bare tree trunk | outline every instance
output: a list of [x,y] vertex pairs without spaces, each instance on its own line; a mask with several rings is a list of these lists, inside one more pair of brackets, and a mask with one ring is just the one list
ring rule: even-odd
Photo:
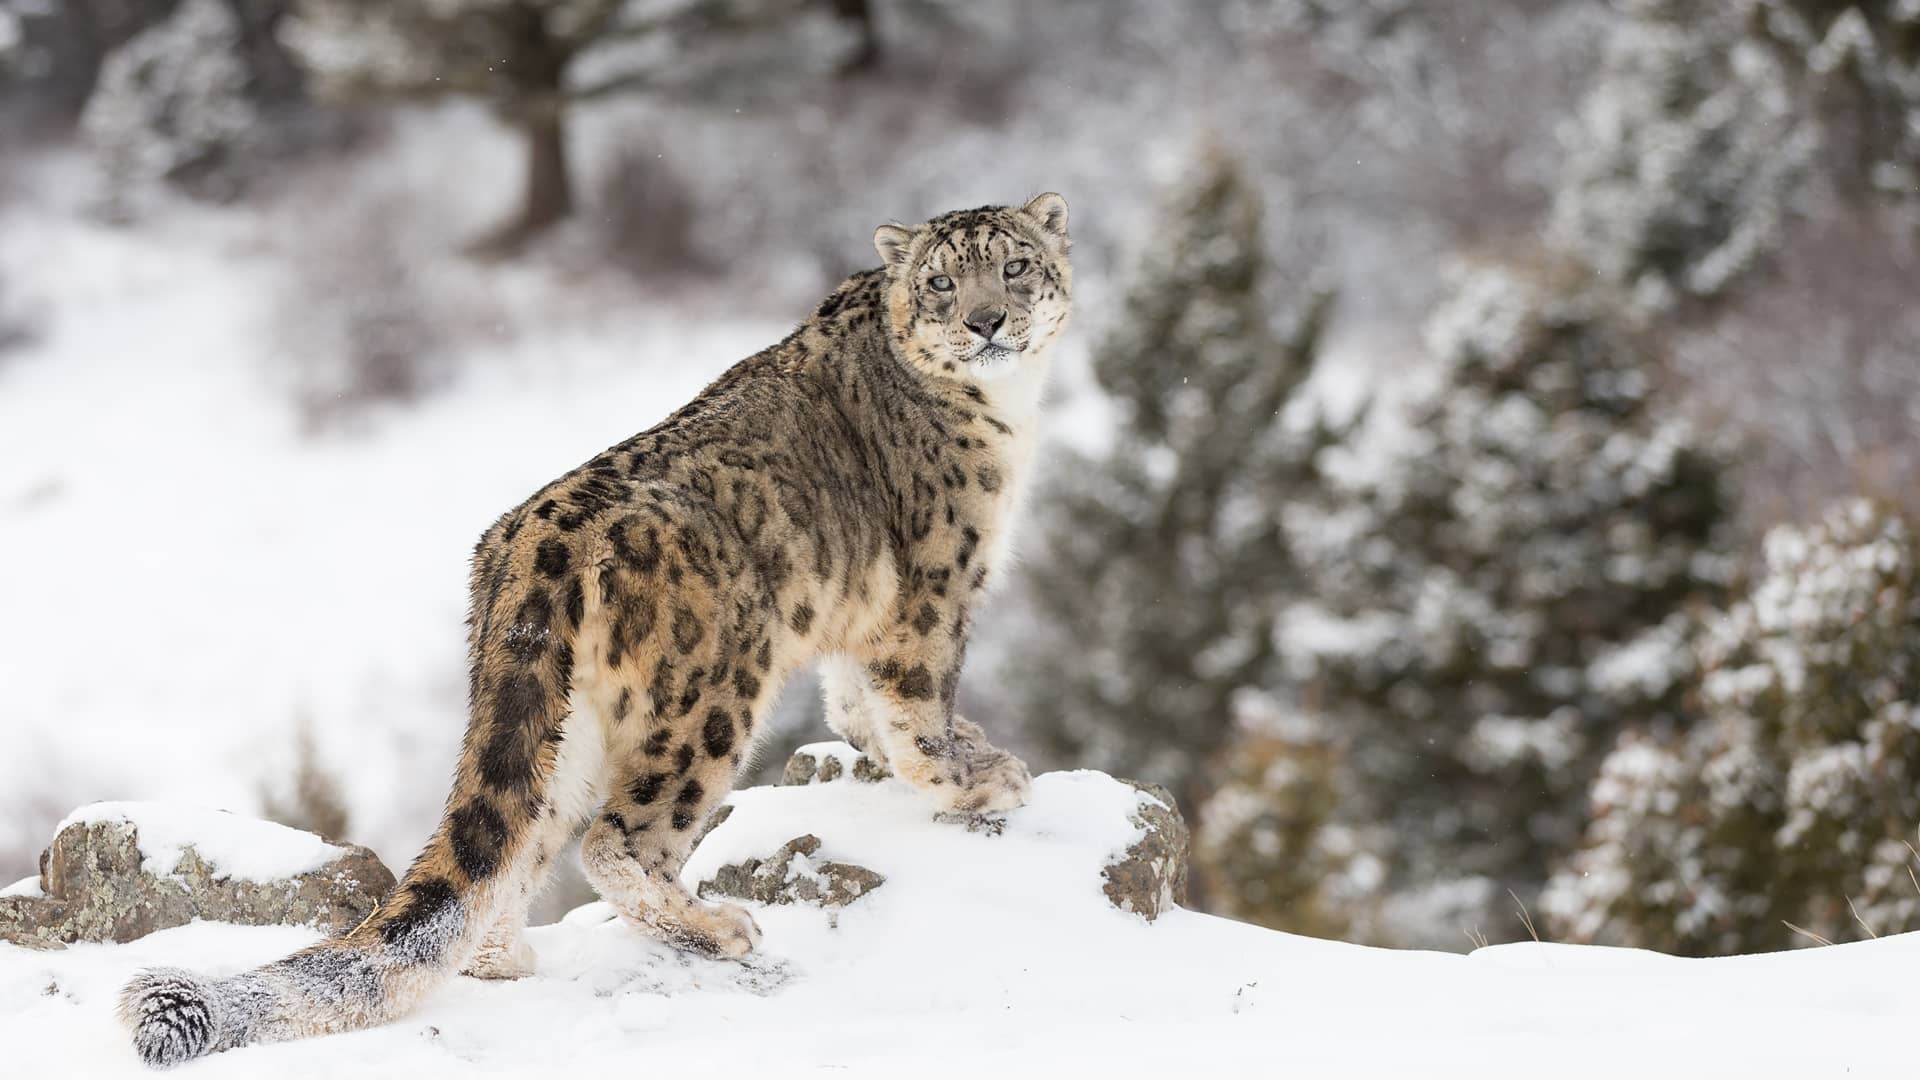
[[557,107],[529,120],[524,129],[527,153],[527,171],[523,205],[517,227],[524,234],[531,234],[569,217],[574,209],[570,166],[566,143],[566,128],[564,111]]
[[860,44],[855,52],[840,66],[840,74],[845,75],[869,69],[878,64],[881,51],[878,33],[870,0],[831,0],[833,11],[838,19],[857,23],[857,30],[860,36]]
[[481,253],[510,256],[540,232],[571,216],[575,208],[569,155],[566,138],[566,70],[574,56],[566,43],[547,30],[544,11],[532,3],[519,3],[505,15],[512,23],[513,50],[507,68],[514,93],[504,112],[525,139],[526,165],[521,207],[515,217],[477,247]]

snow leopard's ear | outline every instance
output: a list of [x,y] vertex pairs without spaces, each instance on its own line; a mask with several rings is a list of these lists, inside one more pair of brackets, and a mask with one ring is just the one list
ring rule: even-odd
[[1066,200],[1059,193],[1047,192],[1033,198],[1022,207],[1022,212],[1034,220],[1047,235],[1057,240],[1063,240],[1067,238],[1068,210]]
[[874,233],[874,245],[885,267],[891,271],[905,265],[915,234],[914,229],[896,224],[887,224],[879,227]]

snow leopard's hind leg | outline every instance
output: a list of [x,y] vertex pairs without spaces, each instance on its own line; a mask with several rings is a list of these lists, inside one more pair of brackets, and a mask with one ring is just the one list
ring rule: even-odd
[[[711,582],[692,572],[676,579],[647,545],[628,558],[617,552],[596,579],[609,639],[595,654],[596,696],[608,702],[604,803],[582,840],[582,863],[590,883],[630,924],[681,949],[718,957],[742,957],[758,943],[759,930],[744,908],[699,900],[682,885],[679,874],[709,815],[731,791],[776,688],[771,600],[717,573]],[[668,551],[678,523],[660,519],[640,533]]]
[[534,973],[536,955],[523,938],[530,906],[544,889],[552,875],[554,858],[568,845],[589,814],[595,801],[604,752],[598,746],[601,736],[591,710],[575,708],[556,763],[551,795],[532,831],[528,848],[498,886],[502,892],[501,909],[460,973],[485,979],[515,979]]
[[662,726],[658,733],[668,736],[646,744],[653,749],[611,763],[607,776],[608,798],[582,841],[582,861],[589,881],[628,923],[676,947],[714,957],[739,958],[757,946],[760,931],[751,916],[739,906],[704,901],[691,894],[680,881],[680,872],[705,821],[732,787],[736,767],[734,753],[748,714],[728,700],[701,709],[699,723],[674,738],[673,729]]

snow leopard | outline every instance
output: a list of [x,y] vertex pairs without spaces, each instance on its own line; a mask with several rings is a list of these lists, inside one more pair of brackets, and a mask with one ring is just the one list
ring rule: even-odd
[[1007,563],[1016,515],[1029,486],[1049,358],[1070,317],[1072,280],[1065,199],[1050,192],[1023,204],[947,212],[918,225],[883,224],[872,238],[882,265],[849,276],[784,340],[736,364],[663,422],[596,455],[499,518],[478,541],[470,565],[468,722],[443,818],[394,890],[359,926],[260,968],[221,978],[173,968],[143,970],[124,989],[118,1010],[143,1061],[159,1068],[232,1047],[366,1027],[396,1019],[455,974],[512,979],[534,970],[521,930],[553,860],[577,834],[588,881],[631,927],[688,952],[738,959],[757,947],[760,930],[746,909],[693,896],[679,876],[703,823],[727,795],[767,728],[767,710],[790,673],[817,663],[830,727],[924,794],[936,812],[1004,813],[1026,802],[1030,771],[955,710],[956,691],[975,608]]

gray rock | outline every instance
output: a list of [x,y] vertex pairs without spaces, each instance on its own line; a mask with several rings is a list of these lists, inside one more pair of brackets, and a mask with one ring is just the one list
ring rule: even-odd
[[689,850],[696,850],[706,837],[722,824],[729,819],[734,810],[734,806],[730,803],[723,803],[710,814],[700,828]]
[[803,749],[795,752],[784,769],[780,782],[780,786],[802,786],[810,784],[831,782],[848,776],[860,782],[879,782],[893,776],[888,768],[864,754],[858,754],[849,769],[840,757],[829,754],[816,755]]
[[822,848],[819,837],[807,833],[786,843],[765,859],[748,859],[742,863],[722,865],[710,879],[700,882],[696,890],[702,898],[728,897],[768,904],[812,903],[824,907],[842,907],[883,884],[886,878],[870,869],[839,862],[814,862],[812,857]]
[[1104,893],[1115,907],[1143,916],[1148,921],[1187,901],[1187,867],[1191,836],[1171,794],[1160,785],[1124,780],[1120,781],[1151,797],[1131,815],[1132,822],[1144,830],[1144,835],[1102,871]]
[[121,819],[68,824],[40,857],[40,895],[0,897],[0,940],[30,948],[53,949],[77,942],[125,942],[199,918],[248,925],[307,925],[330,931],[349,929],[366,917],[395,884],[394,876],[369,849],[344,844],[345,854],[312,871],[281,880],[253,881],[222,876],[191,846],[185,847],[171,873],[158,876],[145,870],[135,824]]
[[[1140,838],[1101,867],[1102,890],[1113,906],[1153,922],[1165,911],[1187,903],[1190,832],[1169,791],[1158,785],[1119,780],[1145,795],[1128,818],[1141,832]],[[798,837],[767,856],[722,866],[698,886],[699,895],[749,900],[770,904],[802,902],[840,906],[884,882],[883,875],[860,866],[812,860],[822,846],[819,838],[810,834]],[[784,771],[781,786],[800,786],[848,780],[876,782],[891,776],[884,767],[846,747],[829,743],[793,753]],[[942,813],[934,815],[934,821],[990,836],[1002,836],[1012,817],[1005,814]],[[708,832],[723,819],[728,806],[708,824]],[[791,873],[796,856],[804,860],[799,873]]]

